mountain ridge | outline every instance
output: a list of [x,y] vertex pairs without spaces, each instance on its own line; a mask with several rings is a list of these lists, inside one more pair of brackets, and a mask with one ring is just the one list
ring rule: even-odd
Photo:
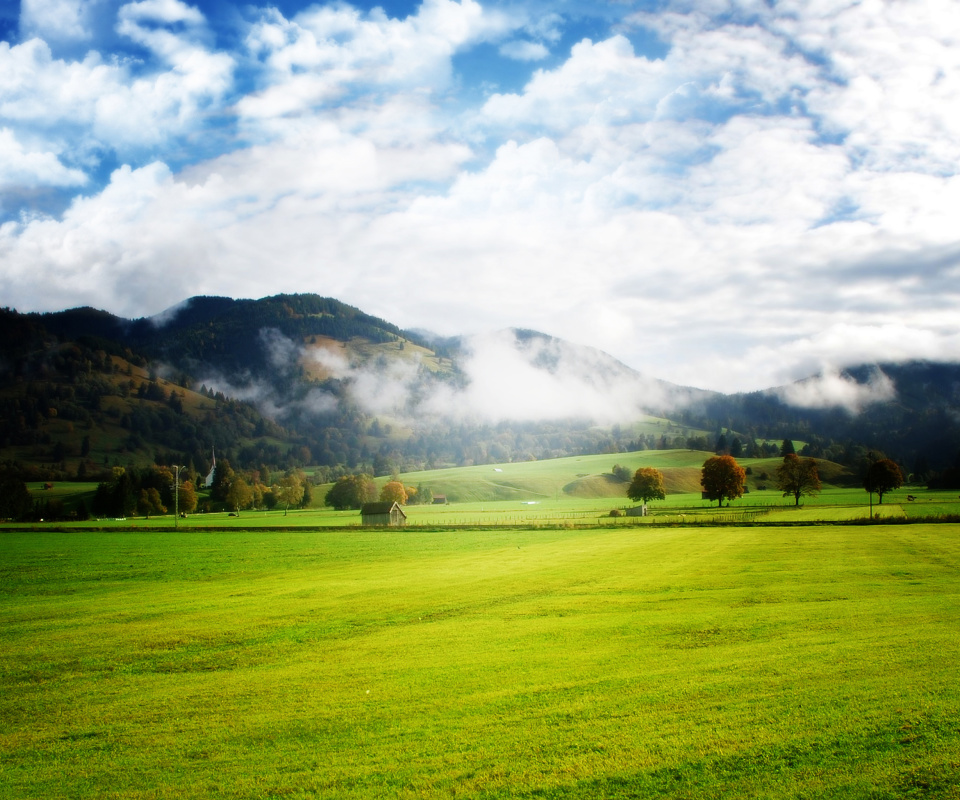
[[78,471],[83,448],[62,421],[87,426],[97,460],[88,469],[115,462],[189,458],[200,471],[214,445],[241,463],[314,464],[330,469],[386,470],[670,446],[713,449],[721,435],[752,453],[784,437],[804,442],[808,454],[851,465],[869,449],[884,450],[916,473],[948,469],[960,450],[960,365],[936,362],[860,365],[757,392],[726,395],[647,377],[604,352],[520,327],[480,337],[436,337],[422,331],[407,331],[337,300],[312,294],[282,294],[256,300],[197,296],[151,317],[126,319],[89,307],[26,315],[7,308],[0,313],[0,395],[7,420],[0,430],[0,458],[12,463],[55,464]]

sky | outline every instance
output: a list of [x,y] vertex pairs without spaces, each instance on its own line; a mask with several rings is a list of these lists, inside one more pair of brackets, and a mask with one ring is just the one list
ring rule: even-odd
[[606,351],[646,375],[704,389],[749,392],[863,362],[960,359],[960,9],[955,0],[638,1],[524,0],[242,4],[219,0],[17,0],[0,4],[0,304],[26,312],[90,305],[127,317],[152,316],[196,294],[257,298],[284,292],[317,292],[407,328],[447,335],[488,335],[514,325]]

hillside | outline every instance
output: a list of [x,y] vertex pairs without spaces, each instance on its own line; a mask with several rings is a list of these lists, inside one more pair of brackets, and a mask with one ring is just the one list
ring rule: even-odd
[[[776,456],[782,439],[792,439],[809,454],[857,471],[871,449],[885,452],[919,477],[949,477],[960,447],[960,366],[943,364],[884,365],[847,370],[840,378],[842,388],[860,398],[858,408],[821,402],[822,377],[748,394],[726,395],[677,386],[640,374],[605,353],[528,330],[507,330],[484,336],[439,339],[424,332],[409,332],[335,300],[311,295],[281,295],[257,300],[197,296],[152,318],[126,320],[89,307],[42,315],[0,310],[0,461],[12,463],[30,476],[88,477],[116,465],[177,462],[205,474],[213,449],[242,469],[271,470],[313,466],[324,480],[348,470],[374,474],[659,449],[714,451],[719,445],[742,457]],[[590,475],[573,478],[570,493],[602,497],[614,487]],[[676,488],[696,486],[681,468],[664,472]]]
[[[405,484],[428,490],[434,495],[444,495],[449,502],[473,502],[553,500],[563,497],[585,499],[610,498],[624,502],[628,483],[612,473],[615,465],[624,466],[631,474],[641,467],[653,467],[663,472],[666,495],[701,492],[700,478],[703,462],[712,456],[712,452],[688,450],[648,450],[637,452],[567,457],[545,461],[473,466],[404,474],[400,476]],[[775,489],[775,470],[782,462],[780,458],[743,460],[748,469],[746,484],[748,491]],[[860,488],[861,482],[857,475],[842,465],[820,459],[818,470],[824,489],[853,487]]]

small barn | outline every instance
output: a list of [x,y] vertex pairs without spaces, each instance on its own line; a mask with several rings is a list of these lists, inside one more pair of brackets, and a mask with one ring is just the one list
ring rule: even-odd
[[644,505],[630,507],[626,509],[626,516],[637,516],[646,517],[648,514],[648,508],[646,504],[642,504]]
[[399,504],[395,501],[385,501],[383,502],[374,502],[363,504],[361,508],[362,525],[381,526],[403,526],[406,522],[406,516]]

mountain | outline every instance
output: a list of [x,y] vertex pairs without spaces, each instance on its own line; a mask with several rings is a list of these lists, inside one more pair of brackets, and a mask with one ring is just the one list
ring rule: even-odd
[[644,376],[605,353],[529,330],[513,329],[475,337],[440,338],[423,331],[407,331],[333,299],[303,293],[248,300],[197,296],[154,317],[128,320],[89,307],[39,315],[0,310],[0,458],[36,476],[97,476],[116,464],[183,463],[204,474],[214,451],[246,470],[318,465],[328,477],[348,468],[376,472],[609,452],[655,447],[714,449],[720,437],[745,455],[775,455],[783,438],[804,443],[808,454],[856,467],[870,449],[884,451],[918,474],[947,471],[960,451],[960,366],[923,363],[862,366],[759,392],[727,395],[679,386]]

